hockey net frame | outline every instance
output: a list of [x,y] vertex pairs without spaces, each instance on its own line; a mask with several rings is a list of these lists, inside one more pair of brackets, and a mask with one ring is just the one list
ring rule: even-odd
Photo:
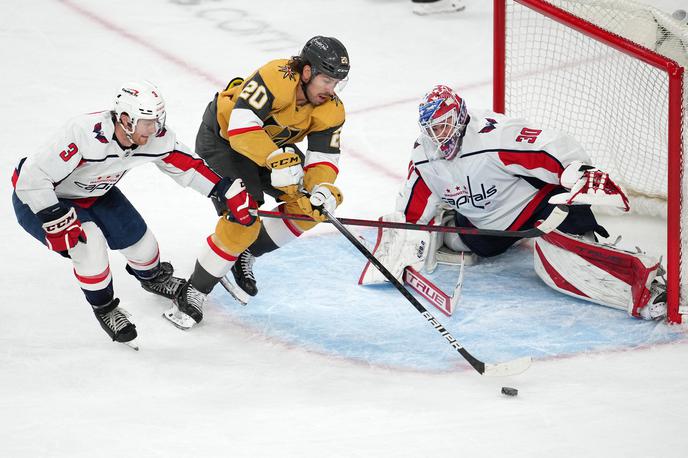
[[[688,189],[688,174],[683,174],[684,122],[684,108],[687,104],[684,95],[685,61],[678,62],[647,47],[647,43],[636,42],[618,30],[610,31],[605,24],[597,25],[590,21],[597,21],[593,14],[584,20],[572,6],[595,7],[602,5],[627,9],[640,8],[651,15],[657,26],[669,24],[670,32],[663,28],[663,33],[675,33],[684,48],[683,43],[688,43],[688,32],[669,16],[651,7],[629,0],[494,0],[494,64],[493,109],[498,112],[523,116],[532,121],[546,125],[551,121],[554,125],[547,126],[567,131],[575,136],[575,129],[568,130],[566,120],[537,119],[537,107],[526,115],[511,106],[510,84],[519,77],[511,73],[510,59],[516,60],[531,49],[513,49],[518,40],[510,38],[510,26],[516,30],[517,19],[513,18],[513,24],[509,23],[515,10],[526,8],[546,21],[555,21],[554,27],[563,27],[576,36],[582,34],[609,48],[609,53],[621,53],[657,70],[666,79],[660,82],[668,88],[659,105],[664,112],[662,118],[666,124],[666,137],[662,136],[657,157],[666,162],[667,173],[665,192],[644,196],[643,192],[635,193],[628,183],[622,183],[630,194],[636,194],[635,202],[648,209],[639,212],[657,215],[656,208],[667,208],[658,213],[667,220],[667,266],[668,322],[675,323],[688,322],[688,279],[685,274],[688,262],[682,268],[682,257],[688,255],[688,205],[682,206],[682,190]],[[595,152],[582,141],[595,164],[605,168],[605,163],[595,163]],[[687,222],[682,229],[682,219]]]

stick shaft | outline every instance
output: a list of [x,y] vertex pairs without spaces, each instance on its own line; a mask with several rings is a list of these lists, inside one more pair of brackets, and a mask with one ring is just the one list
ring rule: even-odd
[[384,265],[377,260],[367,249],[339,220],[324,209],[322,211],[329,221],[377,268],[414,307],[450,344],[475,370],[481,374],[485,373],[485,363],[479,360],[469,353],[446,329],[443,325],[436,320],[434,316],[427,311],[423,306],[387,269]]
[[[411,230],[433,232],[456,233],[466,235],[478,235],[502,237],[532,238],[541,236],[548,231],[542,230],[538,227],[530,229],[513,231],[505,230],[481,229],[469,227],[460,227],[427,225],[398,222],[344,218],[337,218],[338,222],[344,225],[357,226]],[[255,215],[265,218],[274,218],[305,221],[314,221],[308,216],[304,215],[283,213],[274,211],[257,210]],[[554,227],[558,226],[561,221],[566,217],[567,207],[561,207],[566,210],[556,209],[552,212],[558,217],[562,216],[561,219]],[[327,219],[327,223],[336,224]]]

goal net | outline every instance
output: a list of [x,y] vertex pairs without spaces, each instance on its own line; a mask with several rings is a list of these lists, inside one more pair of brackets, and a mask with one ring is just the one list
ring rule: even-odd
[[630,0],[495,0],[495,29],[494,52],[495,65],[494,110],[564,131],[576,137],[591,156],[593,164],[608,172],[628,193],[634,211],[666,218],[668,247],[666,259],[670,322],[681,322],[681,314],[688,314],[688,281],[684,280],[688,263],[681,262],[688,252],[688,206],[681,205],[681,195],[688,196],[688,173],[683,173],[683,161],[686,96],[684,92],[684,68],[688,60],[688,26],[669,15],[649,6]]

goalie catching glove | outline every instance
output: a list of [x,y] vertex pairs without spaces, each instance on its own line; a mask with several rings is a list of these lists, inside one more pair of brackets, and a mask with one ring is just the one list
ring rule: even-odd
[[561,185],[570,191],[550,197],[549,204],[579,204],[613,206],[628,212],[630,208],[628,198],[620,187],[609,177],[608,173],[603,172],[596,168],[578,161],[574,161],[564,169],[560,178]]
[[324,209],[330,213],[334,212],[337,206],[341,204],[343,200],[343,196],[340,190],[334,185],[330,183],[323,183],[313,186],[310,197],[304,196],[298,199],[297,203],[305,215],[309,216],[315,220],[321,222],[327,219],[321,210]]
[[255,222],[256,216],[251,213],[251,210],[256,210],[258,207],[256,202],[252,195],[247,192],[244,182],[239,178],[232,180],[224,176],[214,187],[209,196],[213,203],[219,216],[224,215],[230,221],[234,221],[245,226],[249,226]]
[[297,153],[293,147],[283,147],[269,154],[266,160],[266,167],[271,170],[271,185],[275,188],[289,195],[295,195],[299,190],[304,174],[301,157]]

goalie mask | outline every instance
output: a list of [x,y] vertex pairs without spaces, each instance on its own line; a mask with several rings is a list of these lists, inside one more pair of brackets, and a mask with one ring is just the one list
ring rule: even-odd
[[419,123],[422,136],[429,138],[437,148],[438,156],[446,160],[451,160],[458,154],[469,118],[465,101],[449,87],[442,85],[437,85],[428,93],[424,97],[419,106]]
[[[115,98],[115,108],[116,120],[123,127],[126,134],[130,140],[136,129],[137,122],[142,119],[147,120],[155,120],[156,124],[156,135],[160,134],[164,129],[166,116],[165,103],[163,98],[155,85],[147,81],[129,82],[121,85]],[[128,114],[132,124],[128,127],[120,120],[123,113]]]

